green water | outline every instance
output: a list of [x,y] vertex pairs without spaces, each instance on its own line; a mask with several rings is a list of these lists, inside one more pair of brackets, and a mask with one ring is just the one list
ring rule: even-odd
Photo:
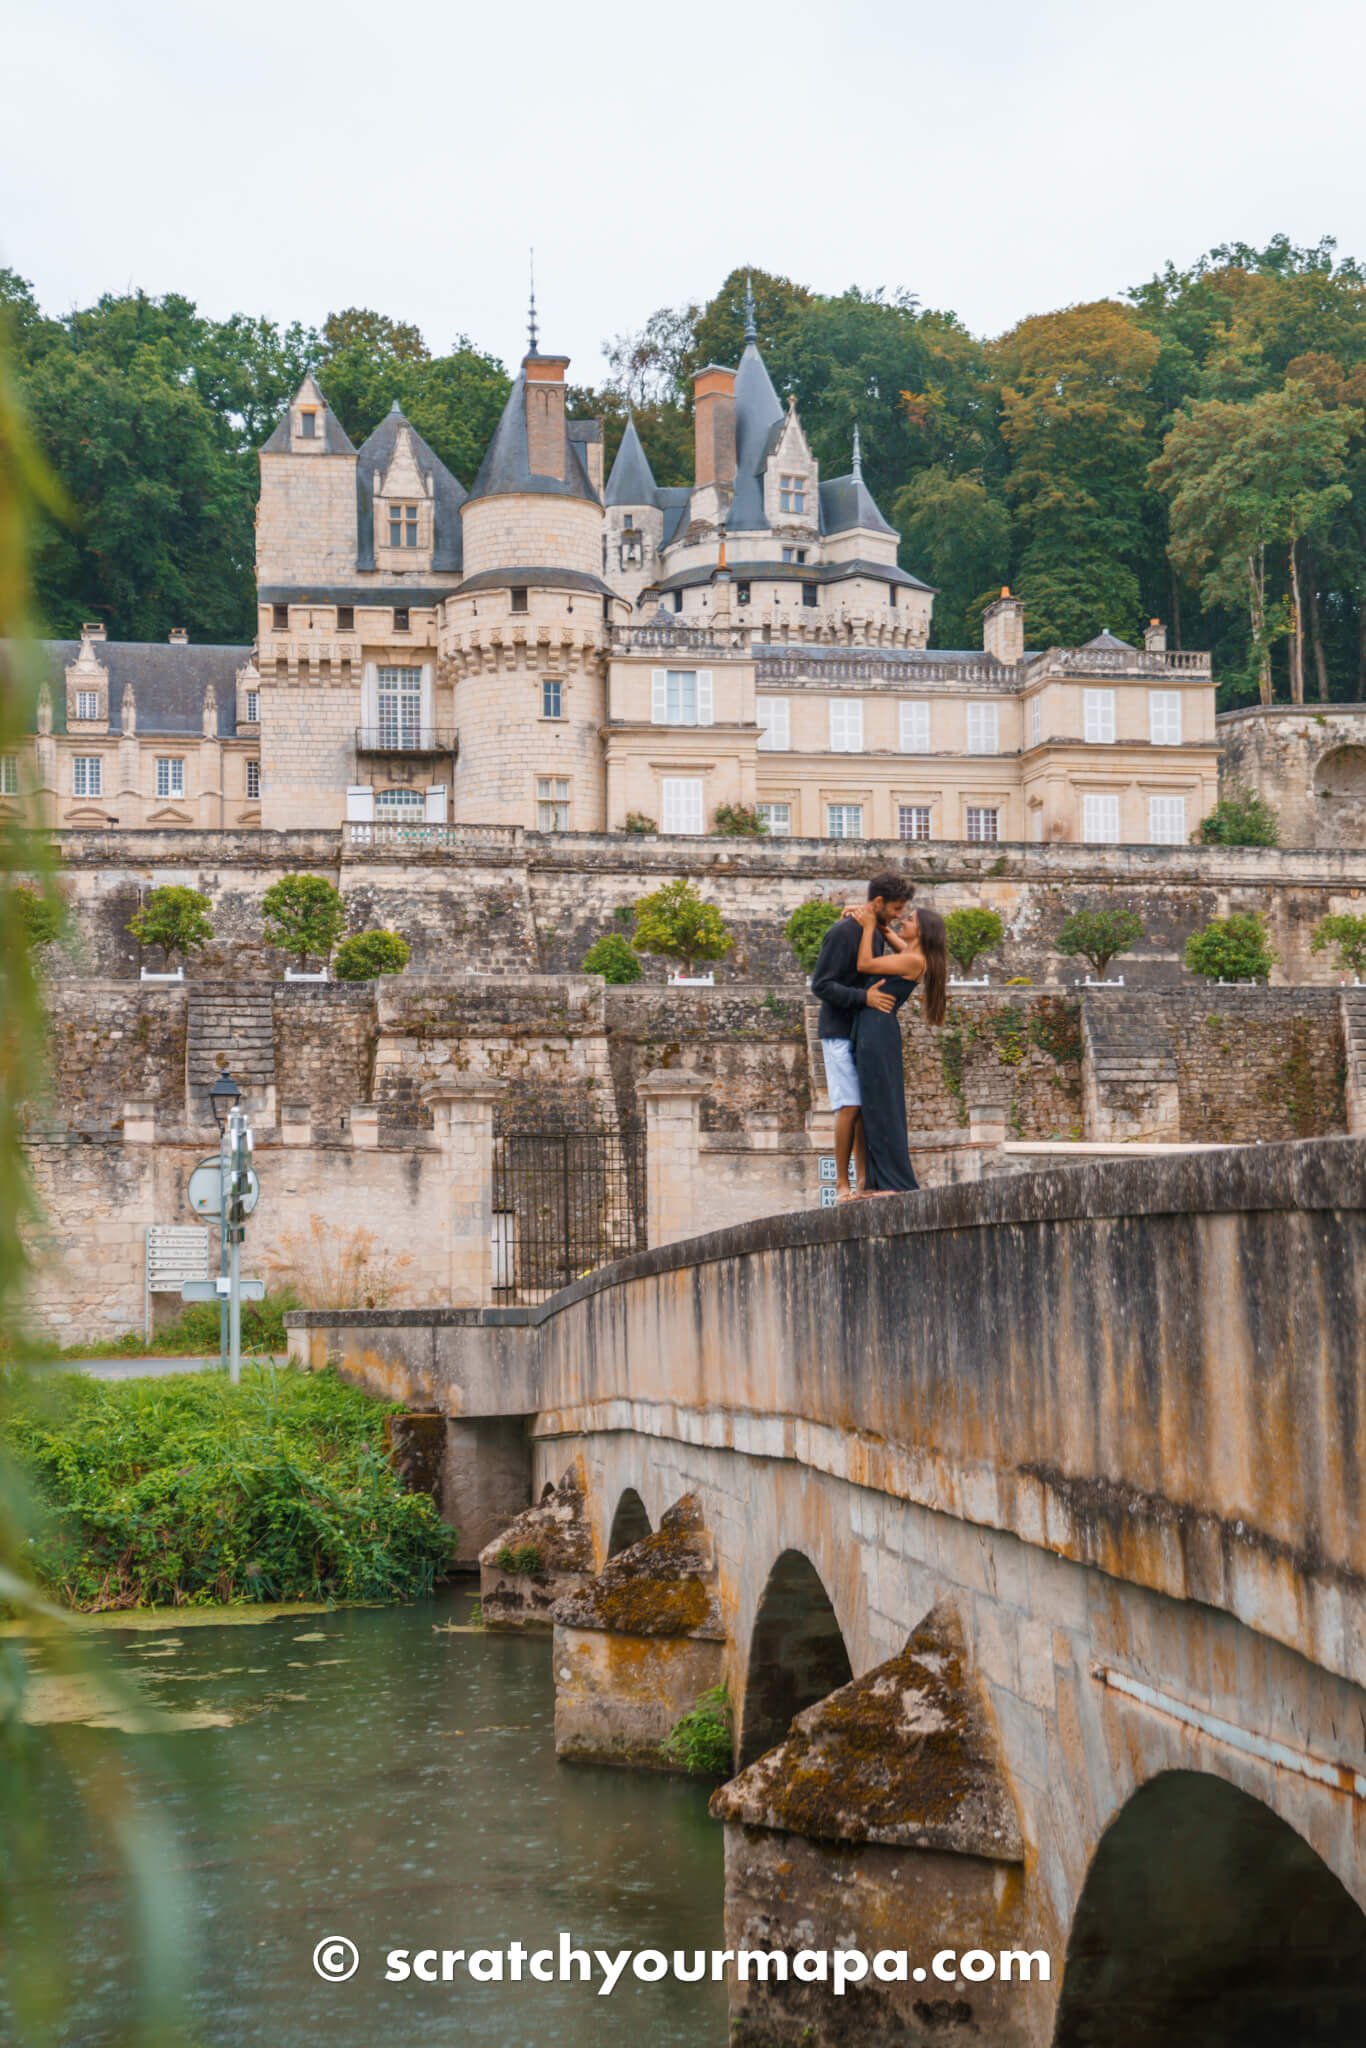
[[[721,1830],[706,1817],[707,1787],[667,1777],[555,1764],[549,1641],[434,1629],[433,1624],[466,1619],[466,1602],[434,1606],[291,1616],[257,1627],[174,1627],[104,1634],[107,1656],[152,1699],[186,1716],[233,1716],[232,1725],[191,1727],[161,1741],[156,1808],[171,1822],[174,1863],[192,1945],[191,2034],[197,2048],[431,2048],[467,2043],[719,2048],[726,2034],[723,1986],[624,1980],[604,1999],[593,1984],[384,1983],[384,1954],[393,1948],[553,1947],[562,1928],[583,1948],[721,1947]],[[76,2008],[52,2048],[114,2048],[129,2017],[128,1941],[107,1847],[91,1832],[85,1804],[54,1754],[57,1730],[35,1730],[41,1786],[57,1846],[52,1899],[22,1899],[16,1939],[30,1938],[44,1904],[53,1904]],[[121,1756],[154,1756],[144,1737],[88,1727],[65,1731],[78,1779],[118,1778]],[[311,1964],[316,1943],[334,1934],[355,1942],[361,1965],[347,1984],[320,1983]],[[48,1706],[61,1715],[61,1689],[48,1684]],[[45,1661],[39,1645],[31,1654],[40,1681]]]

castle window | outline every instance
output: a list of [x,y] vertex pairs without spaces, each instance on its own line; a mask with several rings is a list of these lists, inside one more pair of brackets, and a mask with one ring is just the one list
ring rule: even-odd
[[746,581],[737,584],[737,603],[741,605],[748,605],[751,601],[751,584]]
[[683,608],[683,594],[681,589],[677,589],[672,593],[673,609],[675,613],[680,613]]
[[80,720],[97,720],[100,712],[100,697],[97,691],[78,690],[75,697],[75,715]]
[[394,608],[393,619],[394,630],[398,632],[406,632],[410,630],[410,613],[408,608]]
[[801,587],[803,605],[807,607],[816,607],[818,603],[818,586],[814,583],[804,582]]
[[418,506],[414,504],[394,504],[389,507],[389,544],[391,548],[407,547],[415,549],[418,545]]
[[510,591],[510,609],[512,613],[523,614],[529,611],[529,595],[526,587],[513,587]]
[[246,796],[249,801],[259,801],[261,794],[261,762],[255,758],[245,761],[245,782]]
[[968,806],[966,812],[966,829],[968,841],[974,843],[996,843],[999,838],[999,810],[994,807]]
[[1179,692],[1155,691],[1149,693],[1150,729],[1150,742],[1155,745],[1180,745],[1182,741],[1182,706]]
[[564,716],[562,699],[563,687],[562,679],[557,678],[544,678],[542,682],[542,717],[546,719],[560,719]]
[[906,700],[900,704],[900,751],[907,753],[926,753],[930,751],[930,704],[923,700]]
[[406,750],[417,747],[421,741],[421,691],[422,671],[417,667],[386,666],[379,667],[377,675],[377,704],[380,744],[384,747]]
[[712,671],[655,670],[652,677],[651,723],[658,725],[711,725],[714,721]]
[[570,827],[570,784],[568,778],[549,777],[537,779],[537,829],[542,832],[568,831]]
[[901,840],[910,842],[927,841],[931,839],[931,811],[929,806],[900,805],[898,809],[898,835]]
[[289,626],[289,608],[287,604],[276,603],[272,607],[272,625],[274,631],[287,631]]
[[425,801],[423,791],[413,788],[395,787],[376,791],[374,802],[376,819],[402,823],[421,821],[425,816]]
[[354,630],[355,622],[354,608],[350,606],[339,606],[337,612],[337,631],[342,632],[350,632]]
[[807,549],[784,545],[781,551],[782,562],[801,565],[806,563],[807,556]]
[[102,758],[98,756],[74,756],[72,763],[72,783],[73,795],[77,797],[97,797],[102,795]]
[[1112,744],[1116,737],[1116,692],[1108,689],[1089,689],[1084,691],[1084,739],[1087,744]]
[[317,438],[317,415],[315,410],[309,409],[302,409],[300,415],[300,434],[302,438],[311,440]]
[[1083,796],[1083,841],[1092,844],[1119,843],[1121,838],[1120,823],[1120,800],[1118,794],[1102,793],[1088,793]]
[[1042,744],[1042,694],[1035,696],[1030,702],[1029,719],[1030,744],[1036,746]]
[[863,837],[863,805],[843,803],[826,805],[827,837],[834,839],[854,839]]
[[768,751],[782,751],[790,749],[790,704],[788,698],[760,696],[756,698],[756,721],[760,729],[758,749]]
[[663,777],[662,782],[662,830],[667,835],[696,835],[702,833],[704,826],[704,811],[703,780],[699,777]]
[[967,751],[971,754],[996,754],[999,750],[999,732],[998,707],[993,703],[970,703],[967,708]]
[[770,836],[791,836],[791,805],[787,803],[760,803],[757,807],[758,816],[765,825]]
[[898,593],[896,584],[888,585],[888,600],[891,608],[897,608],[898,604]]
[[167,757],[158,757],[156,761],[156,794],[159,799],[183,798],[185,793],[184,762],[183,758]]
[[250,689],[244,693],[245,707],[245,720],[249,723],[259,723],[260,711],[259,690]]
[[6,753],[0,756],[0,796],[17,796],[19,792],[18,767],[18,755]]
[[863,704],[861,699],[834,699],[829,704],[829,738],[831,751],[861,752],[864,746],[863,729]]
[[780,475],[780,512],[788,514],[803,515],[805,511],[805,479],[801,475]]

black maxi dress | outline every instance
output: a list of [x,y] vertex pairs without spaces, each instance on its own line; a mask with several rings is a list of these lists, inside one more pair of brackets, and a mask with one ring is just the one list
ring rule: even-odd
[[[912,1191],[918,1188],[909,1154],[899,1011],[917,983],[898,977],[886,977],[882,987],[896,999],[896,1009],[887,1013],[867,1006],[855,1012],[851,1035],[862,1100],[863,1131],[867,1165],[867,1185],[870,1190]],[[876,952],[889,950],[878,933],[874,942]]]

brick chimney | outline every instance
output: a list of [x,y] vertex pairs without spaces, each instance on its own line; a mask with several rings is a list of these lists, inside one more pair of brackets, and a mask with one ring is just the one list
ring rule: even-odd
[[1008,586],[1003,586],[1000,598],[987,608],[983,615],[983,651],[1005,665],[1014,665],[1022,659],[1024,650],[1024,606],[1022,601],[1012,596]]
[[1144,632],[1144,649],[1149,652],[1165,652],[1167,648],[1167,635],[1164,623],[1155,617],[1149,623]]
[[529,467],[534,474],[564,480],[566,463],[565,400],[565,371],[570,359],[566,357],[528,354],[522,365],[526,382],[525,399]]
[[183,628],[175,628],[170,630],[168,638],[170,645],[188,645],[188,630]]
[[695,424],[695,483],[698,488],[709,485],[730,489],[736,475],[735,370],[710,364],[695,372],[694,379]]

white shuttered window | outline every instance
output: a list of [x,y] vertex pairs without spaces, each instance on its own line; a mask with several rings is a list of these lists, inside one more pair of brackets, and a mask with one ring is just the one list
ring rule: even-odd
[[1120,843],[1120,799],[1118,794],[1102,793],[1088,793],[1083,796],[1083,839],[1087,844]]
[[652,674],[652,722],[656,724],[692,726],[711,725],[714,721],[712,672],[707,670],[654,670]]
[[762,731],[757,745],[761,751],[784,751],[790,749],[790,701],[784,697],[758,696],[756,700],[756,721]]
[[998,707],[993,703],[969,703],[967,710],[967,751],[972,754],[996,754],[999,750],[999,722]]
[[1150,742],[1155,745],[1179,745],[1182,741],[1182,706],[1179,691],[1151,691],[1149,695],[1150,727]]
[[662,782],[662,827],[665,834],[702,834],[704,827],[703,781],[701,777],[663,777]]
[[833,699],[829,706],[830,726],[830,751],[857,752],[863,751],[863,704],[861,699]]
[[930,749],[930,706],[926,700],[907,700],[900,704],[900,750],[905,753],[927,753]]
[[1087,744],[1113,744],[1116,737],[1116,695],[1112,689],[1087,689],[1084,693],[1084,739]]
[[1186,801],[1184,796],[1163,795],[1149,797],[1149,839],[1152,844],[1184,845],[1187,839],[1186,816]]

